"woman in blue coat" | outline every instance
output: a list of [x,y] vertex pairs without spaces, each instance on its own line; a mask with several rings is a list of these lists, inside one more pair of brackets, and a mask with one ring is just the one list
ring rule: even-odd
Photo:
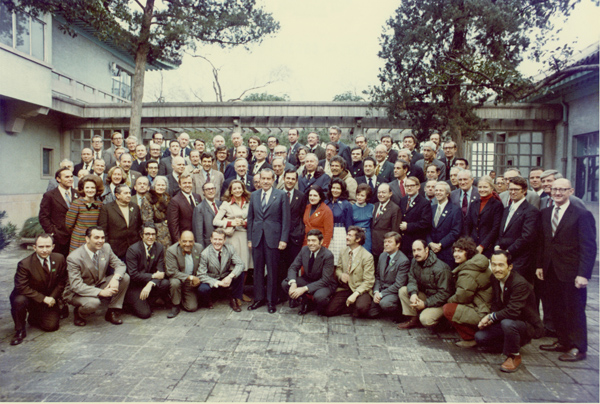
[[331,243],[329,249],[334,255],[334,264],[337,264],[340,252],[346,247],[346,239],[347,229],[353,225],[353,212],[351,203],[348,200],[348,193],[345,182],[338,178],[332,178],[328,192],[326,204],[332,211],[334,218],[334,227],[333,238]]

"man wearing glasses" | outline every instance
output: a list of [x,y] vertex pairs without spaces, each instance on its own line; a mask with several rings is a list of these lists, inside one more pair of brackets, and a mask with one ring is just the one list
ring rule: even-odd
[[413,242],[420,239],[425,240],[431,229],[432,225],[432,213],[431,202],[423,196],[419,194],[420,186],[419,180],[415,176],[410,176],[403,182],[406,190],[406,196],[400,199],[400,205],[402,220],[400,224],[400,228],[402,239],[401,251],[410,259],[414,258],[412,248]]
[[169,280],[165,278],[164,259],[164,248],[161,244],[156,242],[157,231],[153,223],[147,223],[142,226],[141,240],[129,247],[126,256],[126,260],[127,272],[130,277],[130,285],[127,291],[125,299],[125,304],[131,308],[133,314],[142,319],[146,319],[150,317],[152,313],[151,308],[158,299],[162,299],[165,304],[170,305],[169,290],[170,285]]

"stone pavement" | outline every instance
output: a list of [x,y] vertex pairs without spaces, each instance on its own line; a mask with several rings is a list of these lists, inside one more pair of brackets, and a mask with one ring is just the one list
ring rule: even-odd
[[433,333],[424,329],[398,331],[390,320],[359,320],[346,316],[328,319],[310,313],[303,317],[296,315],[297,310],[279,306],[276,314],[270,315],[265,310],[233,312],[225,301],[218,302],[213,310],[201,309],[195,313],[182,312],[177,318],[168,321],[165,310],[157,310],[149,320],[141,320],[129,315],[123,315],[124,325],[116,326],[106,323],[101,315],[93,316],[86,327],[74,327],[72,311],[56,333],[45,333],[29,326],[25,343],[15,347],[8,345],[14,333],[9,302],[17,262],[31,252],[10,245],[0,256],[0,401],[225,401],[232,402],[281,401],[322,402],[389,401],[485,402],[599,402],[598,272],[596,268],[589,290],[588,301],[588,322],[590,346],[587,360],[570,364],[557,361],[558,354],[542,352],[537,347],[551,339],[536,340],[522,349],[523,365],[517,373],[505,374],[498,370],[503,356],[474,349],[460,349],[453,344],[459,337],[455,332]]

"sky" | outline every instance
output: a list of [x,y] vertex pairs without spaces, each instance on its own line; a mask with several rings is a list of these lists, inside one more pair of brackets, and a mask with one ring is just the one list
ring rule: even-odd
[[[350,91],[357,94],[378,83],[377,74],[384,61],[376,56],[380,48],[379,39],[387,20],[392,17],[399,4],[400,0],[257,0],[282,26],[275,36],[265,38],[261,44],[249,46],[249,50],[239,47],[226,51],[216,46],[201,46],[196,53],[209,59],[218,70],[224,101],[240,97],[244,91],[271,82],[265,87],[251,90],[246,93],[263,92],[280,96],[287,95],[291,101],[331,101],[335,95]],[[167,102],[215,102],[216,98],[213,88],[213,77],[211,65],[201,58],[185,55],[181,66],[176,70],[161,72],[150,72],[146,73],[145,102],[155,102],[161,94]],[[593,4],[593,0],[581,0],[565,25],[561,20],[555,20],[555,26],[563,28],[560,33],[561,43],[577,42],[573,47],[579,51],[600,39],[600,9]],[[526,61],[521,70],[528,75],[538,74],[539,66]]]

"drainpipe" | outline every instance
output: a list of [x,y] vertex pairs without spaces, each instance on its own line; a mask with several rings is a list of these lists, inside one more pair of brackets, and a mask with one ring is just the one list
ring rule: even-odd
[[563,129],[563,155],[561,159],[562,164],[562,168],[561,172],[562,172],[565,178],[568,178],[567,167],[569,147],[568,148],[569,142],[569,127],[568,123],[569,111],[569,106],[564,100],[565,96],[561,96],[561,104],[563,107],[563,117],[562,121]]

